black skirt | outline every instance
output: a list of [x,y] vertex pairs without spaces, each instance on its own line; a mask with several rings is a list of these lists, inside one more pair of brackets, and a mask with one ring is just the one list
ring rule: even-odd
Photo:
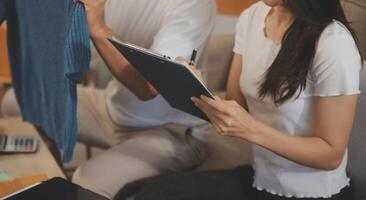
[[[270,194],[264,191],[259,191],[252,187],[254,173],[251,166],[242,166],[237,168],[229,170],[205,172],[196,172],[180,173],[169,175],[164,175],[148,181],[138,193],[135,200],[216,200],[295,200],[299,198],[288,198]],[[338,194],[326,199],[330,200],[353,200],[351,190],[348,186]],[[317,198],[301,198],[301,200],[318,200]],[[325,200],[325,198],[318,198],[321,200]]]

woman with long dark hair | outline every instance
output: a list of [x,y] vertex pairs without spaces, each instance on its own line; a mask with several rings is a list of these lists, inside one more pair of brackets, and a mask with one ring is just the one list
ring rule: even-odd
[[352,31],[342,9],[340,0],[262,0],[243,12],[237,24],[236,40],[234,50],[235,54],[229,78],[227,92],[227,100],[223,100],[218,97],[211,99],[207,97],[191,98],[209,118],[213,125],[220,134],[240,138],[253,144],[254,165],[221,172],[196,172],[185,174],[179,174],[158,179],[146,185],[136,199],[234,199],[263,200],[286,199],[331,199],[348,200],[352,199],[349,179],[346,174],[347,154],[347,146],[355,111],[357,96],[359,92],[359,77],[362,64],[362,60]]

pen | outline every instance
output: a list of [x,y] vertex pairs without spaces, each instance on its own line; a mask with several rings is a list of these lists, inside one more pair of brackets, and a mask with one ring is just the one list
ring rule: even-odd
[[193,50],[189,64],[191,66],[195,65],[195,61],[197,56],[197,51],[198,50],[194,49]]

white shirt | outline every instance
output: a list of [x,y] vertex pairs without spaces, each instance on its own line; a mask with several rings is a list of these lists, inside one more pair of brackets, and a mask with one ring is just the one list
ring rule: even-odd
[[[259,86],[264,75],[277,56],[282,44],[277,44],[265,37],[264,30],[266,17],[271,8],[266,6],[262,1],[243,12],[238,22],[234,52],[243,56],[243,68],[240,80],[240,88],[247,101],[250,113],[258,120],[277,129],[292,135],[301,136],[311,136],[314,132],[313,96],[334,96],[359,94],[359,78],[361,66],[361,59],[353,38],[347,29],[340,22],[334,21],[322,33],[318,42],[315,58],[308,76],[307,86],[298,99],[293,98],[277,108],[273,103],[272,98],[268,97],[262,100],[258,96]],[[255,176],[253,186],[260,190],[265,190],[270,193],[286,197],[309,198],[328,198],[337,193],[350,183],[346,175],[347,152],[344,156],[343,161],[339,167],[332,171],[325,171],[300,165],[257,145],[253,145],[253,149]]]
[[[164,54],[174,58],[178,56],[182,56],[189,59],[194,48],[198,49],[200,55],[204,50],[207,42],[214,25],[216,12],[215,2],[211,0],[107,0],[105,8],[105,19],[106,23],[119,37],[122,41],[132,43]],[[157,126],[172,123],[194,126],[204,124],[204,121],[190,115],[177,110],[171,107],[160,95],[153,99],[148,101],[141,101],[130,91],[117,80],[112,80],[109,84],[106,90],[106,94],[107,108],[113,120],[120,125],[136,127],[144,127]],[[202,62],[198,65],[203,67]]]

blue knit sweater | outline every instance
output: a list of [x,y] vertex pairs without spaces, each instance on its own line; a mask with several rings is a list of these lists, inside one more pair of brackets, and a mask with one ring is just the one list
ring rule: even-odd
[[45,131],[47,135],[54,139],[60,149],[64,150],[63,160],[67,161],[71,160],[74,147],[76,143],[77,131],[77,118],[76,113],[77,105],[76,84],[82,82],[82,72],[88,70],[90,58],[90,42],[84,10],[82,4],[77,4],[72,0],[0,0],[0,22],[6,19],[8,22],[8,37],[9,55],[12,73],[13,84],[16,95],[22,114],[24,120],[32,123],[38,126]]

